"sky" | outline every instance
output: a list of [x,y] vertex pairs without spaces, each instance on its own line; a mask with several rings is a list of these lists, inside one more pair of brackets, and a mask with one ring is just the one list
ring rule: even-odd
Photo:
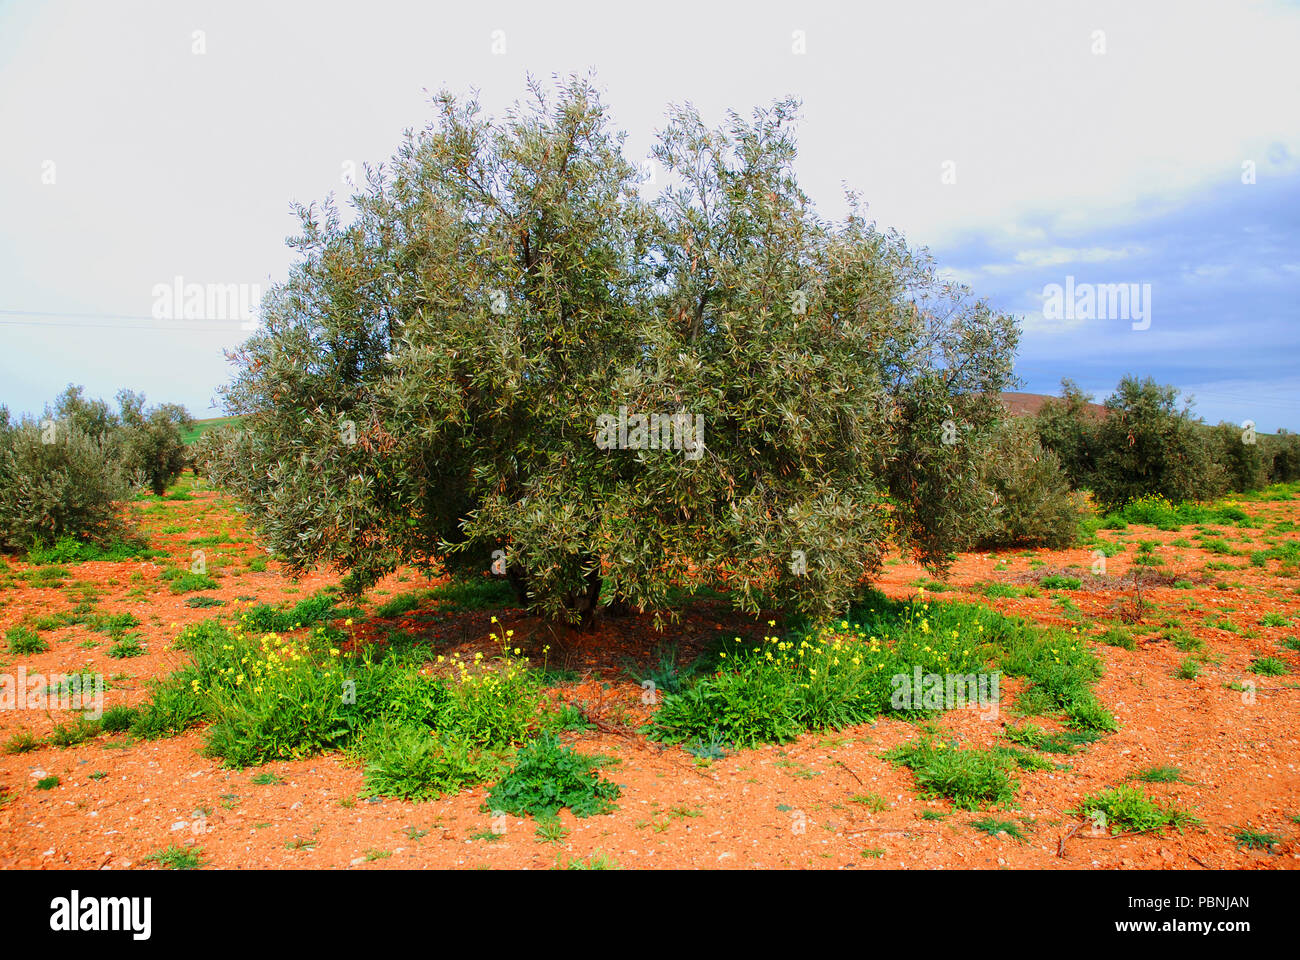
[[1023,322],[1019,389],[1053,394],[1066,376],[1102,400],[1125,374],[1149,375],[1193,395],[1204,419],[1300,429],[1300,4],[1279,2],[729,3],[586,3],[184,2],[0,2],[0,405],[36,413],[71,381],[106,399],[125,386],[207,417],[220,413],[219,386],[231,377],[225,355],[252,326],[235,301],[167,313],[168,292],[179,282],[251,296],[284,278],[294,257],[283,241],[297,230],[289,206],[346,191],[347,172],[390,158],[404,130],[430,121],[432,92],[478,92],[487,112],[499,114],[525,93],[526,76],[593,72],[633,158],[645,157],[671,103],[692,102],[710,123],[788,95],[801,98],[799,180],[825,217],[843,215],[845,185],[862,194],[872,218],[931,251],[942,269]]

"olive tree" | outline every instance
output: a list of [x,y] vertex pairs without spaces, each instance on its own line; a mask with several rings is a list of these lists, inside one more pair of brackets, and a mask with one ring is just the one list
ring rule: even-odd
[[232,357],[237,369],[225,403],[242,428],[211,433],[201,444],[204,472],[239,495],[277,556],[296,568],[333,564],[361,587],[406,561],[502,573],[539,614],[587,623],[603,597],[622,606],[661,610],[675,584],[713,584],[750,612],[769,604],[820,614],[839,609],[894,545],[941,569],[978,510],[978,453],[1007,383],[1017,334],[1013,320],[938,277],[931,259],[868,222],[856,197],[839,223],[820,219],[794,177],[796,104],[784,101],[711,129],[689,106],[673,109],[653,151],[665,181],[657,195],[637,172],[589,82],[574,79],[550,92],[533,83],[529,100],[498,120],[444,92],[431,125],[407,136],[393,161],[368,171],[346,219],[331,196],[322,206],[300,207],[299,262],[263,302],[263,326]]
[[6,412],[0,419],[0,550],[24,550],[36,543],[51,543],[63,537],[104,544],[125,533],[122,508],[134,492],[107,439],[87,433],[73,422],[23,418],[11,423]]
[[187,464],[187,451],[182,431],[192,427],[193,421],[185,406],[167,403],[145,408],[145,396],[123,389],[117,397],[121,411],[118,440],[124,467],[142,479],[155,495],[162,496],[168,486],[180,476]]
[[1209,499],[1224,492],[1229,482],[1223,465],[1215,461],[1215,441],[1202,422],[1193,416],[1189,400],[1179,404],[1179,391],[1173,386],[1159,384],[1151,378],[1125,376],[1105,403],[1106,415],[1096,426],[1095,440],[1096,454],[1092,493],[1103,507],[1112,508],[1146,495],[1160,495],[1173,502]]

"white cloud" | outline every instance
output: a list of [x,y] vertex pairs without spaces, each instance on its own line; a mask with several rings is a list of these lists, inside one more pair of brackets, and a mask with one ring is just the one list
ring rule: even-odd
[[[901,4],[755,3],[743,6],[669,2],[618,8],[594,1],[567,5],[563,17],[530,1],[492,5],[325,2],[9,5],[0,10],[0,284],[0,308],[148,314],[152,286],[178,274],[205,283],[260,283],[283,276],[292,255],[281,241],[295,229],[287,205],[340,189],[341,165],[389,158],[406,126],[422,126],[432,116],[423,89],[481,90],[484,107],[497,114],[523,92],[524,77],[594,69],[634,157],[644,154],[669,102],[693,101],[712,121],[791,92],[805,99],[799,170],[805,187],[827,216],[841,214],[841,183],[860,189],[876,219],[934,247],[973,229],[1023,252],[1030,266],[1068,253],[1052,243],[1066,231],[1125,221],[1211,183],[1238,180],[1243,160],[1255,159],[1261,179],[1300,156],[1300,17],[1293,6],[1187,0],[1060,5],[1024,0],[994,6],[962,2]],[[81,337],[0,323],[0,373],[42,396],[84,371],[111,370],[103,379],[200,404],[227,373],[219,351],[234,339],[121,331]],[[491,55],[491,31],[505,30],[507,55]],[[41,185],[42,164],[57,162],[57,185]],[[805,30],[807,54],[791,53],[791,32]],[[193,30],[206,31],[206,54],[191,53]],[[1106,32],[1105,56],[1090,52],[1096,29]],[[956,184],[941,184],[942,164],[955,161]],[[27,394],[0,398],[30,408]]]

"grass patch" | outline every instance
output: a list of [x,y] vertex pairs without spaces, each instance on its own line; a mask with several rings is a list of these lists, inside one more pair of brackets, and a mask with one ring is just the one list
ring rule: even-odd
[[332,593],[321,591],[296,603],[292,608],[260,604],[250,608],[241,616],[241,626],[246,630],[282,633],[313,626],[322,621],[333,619],[334,609],[337,599]]
[[1253,673],[1264,676],[1279,676],[1287,674],[1289,670],[1284,661],[1274,657],[1254,658],[1250,668]]
[[1050,575],[1042,578],[1039,582],[1040,586],[1046,589],[1063,589],[1073,590],[1081,588],[1082,582],[1079,578],[1060,575]]
[[36,544],[28,552],[26,557],[27,563],[45,565],[74,564],[92,561],[108,561],[115,562],[162,557],[167,555],[165,551],[151,549],[145,541],[115,540],[104,546],[82,542],[66,536],[60,538],[52,544]]
[[948,798],[957,808],[976,809],[983,805],[1006,806],[1014,800],[1017,782],[1012,771],[1014,763],[1006,757],[992,751],[961,750],[943,743],[925,740],[904,744],[885,755],[887,759],[912,771],[923,796]]
[[562,865],[562,869],[569,870],[610,870],[619,869],[619,864],[613,856],[598,850],[587,857],[571,859]]
[[75,720],[56,725],[51,732],[49,739],[51,745],[65,748],[77,745],[98,736],[102,729],[100,720],[91,720],[83,716],[78,716]]
[[500,759],[489,752],[450,737],[441,737],[426,726],[382,721],[363,736],[358,751],[365,761],[367,795],[417,800],[432,799],[490,778],[499,770]]
[[1231,834],[1239,849],[1268,849],[1274,845],[1281,843],[1282,837],[1275,833],[1261,831],[1248,827],[1237,829]]
[[107,656],[116,659],[122,659],[131,658],[143,655],[145,651],[142,645],[138,634],[126,634],[117,642],[111,646],[107,652]]
[[487,799],[487,808],[523,816],[552,817],[566,807],[578,818],[610,812],[620,792],[617,785],[599,775],[598,769],[605,762],[600,758],[580,754],[561,744],[553,734],[544,734],[520,747],[514,766],[492,789]]
[[1078,637],[1039,628],[976,604],[933,602],[920,598],[899,602],[874,594],[838,622],[797,628],[784,637],[768,636],[759,641],[724,640],[699,661],[700,677],[677,693],[665,696],[646,733],[653,739],[674,743],[729,744],[741,747],[787,742],[808,730],[835,729],[870,721],[883,714],[915,718],[942,709],[947,697],[928,699],[895,695],[915,673],[973,677],[999,670],[1028,681],[1018,703],[1038,713],[1063,712],[1070,724],[1087,729],[1114,730],[1114,719],[1099,705],[1090,687],[1101,674],[1101,663]]
[[19,754],[29,752],[39,748],[43,745],[43,741],[37,738],[27,730],[20,730],[11,736],[5,743],[3,749],[6,754]]
[[1080,747],[1096,742],[1099,736],[1096,732],[1070,730],[1051,732],[1032,724],[1019,727],[1009,724],[1004,729],[1004,736],[1012,742],[1046,753],[1068,755],[1076,753]]
[[139,711],[131,707],[119,705],[104,711],[101,720],[102,729],[107,733],[117,733],[129,731],[139,716]]
[[1188,826],[1201,822],[1189,813],[1173,805],[1161,805],[1151,798],[1139,787],[1132,785],[1123,785],[1085,797],[1071,814],[1090,819],[1101,828],[1108,829],[1115,835],[1125,832],[1145,832],[1162,830],[1167,827],[1174,827],[1181,833]]
[[1185,782],[1181,768],[1174,766],[1165,765],[1147,768],[1134,775],[1133,779],[1143,782],[1152,783],[1178,783]]
[[1131,632],[1119,626],[1112,626],[1096,638],[1096,641],[1105,645],[1121,648],[1130,651],[1136,651],[1137,643]]
[[1249,516],[1238,507],[1189,503],[1173,504],[1163,497],[1156,495],[1137,499],[1108,514],[1101,525],[1110,529],[1125,529],[1129,523],[1150,526],[1167,531],[1178,530],[1185,526],[1201,524],[1245,526],[1249,524]]
[[48,643],[40,637],[37,631],[27,626],[20,625],[9,629],[6,633],[6,638],[11,652],[16,655],[30,655],[42,653],[49,649]]
[[1170,628],[1163,631],[1161,635],[1163,639],[1169,642],[1179,651],[1188,653],[1202,651],[1206,645],[1204,640],[1193,635],[1185,629],[1177,628]]
[[881,812],[888,808],[888,802],[879,793],[872,793],[863,795],[856,795],[849,798],[850,802],[857,803],[874,813]]
[[202,855],[202,850],[198,848],[188,848],[172,845],[142,858],[148,862],[154,862],[164,869],[177,870],[184,870],[201,869],[205,864]]
[[249,631],[246,616],[234,624],[212,619],[184,628],[175,644],[193,657],[193,665],[156,685],[153,697],[131,726],[137,736],[167,736],[207,719],[204,750],[230,767],[252,766],[276,760],[304,758],[343,749],[365,769],[367,795],[427,799],[496,777],[507,752],[516,744],[563,721],[557,713],[547,710],[542,675],[509,649],[510,633],[501,638],[502,656],[463,662],[453,655],[436,676],[422,674],[423,657],[392,650],[375,661],[370,653],[348,655],[334,645],[335,629],[320,623],[306,635],[292,637]]
[[970,826],[975,829],[994,837],[1002,834],[1024,843],[1028,838],[1016,823],[1009,821],[999,820],[993,817],[984,817],[971,822]]
[[188,572],[171,579],[170,590],[174,593],[184,593],[218,589],[220,585],[216,580],[206,574]]

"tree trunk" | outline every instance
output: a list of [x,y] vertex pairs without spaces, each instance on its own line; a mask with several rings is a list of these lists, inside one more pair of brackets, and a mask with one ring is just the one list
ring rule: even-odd
[[[564,607],[568,613],[577,615],[577,623],[570,623],[566,619],[565,623],[575,629],[584,630],[590,627],[594,621],[596,615],[603,582],[603,577],[598,566],[586,576],[586,586],[570,593],[564,598]],[[507,578],[513,589],[519,603],[527,609],[532,609],[532,601],[528,594],[528,576],[526,570],[517,565],[512,564],[507,567]]]

